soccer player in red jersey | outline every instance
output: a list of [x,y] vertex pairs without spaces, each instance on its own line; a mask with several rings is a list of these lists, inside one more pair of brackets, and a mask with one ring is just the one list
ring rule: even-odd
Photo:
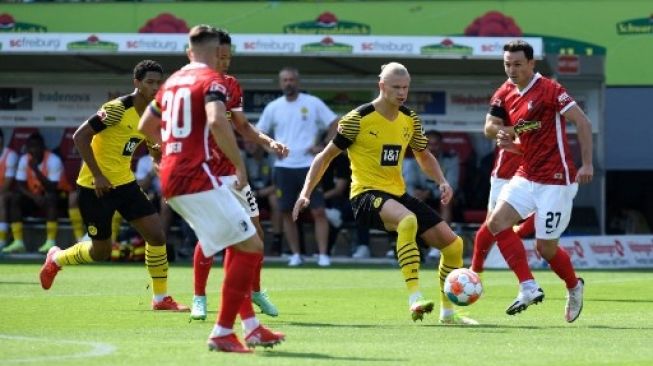
[[[221,53],[216,70],[223,75],[226,91],[226,106],[227,115],[236,131],[246,139],[262,146],[267,150],[273,152],[280,158],[286,157],[288,153],[288,148],[260,131],[249,122],[243,111],[243,92],[238,80],[233,76],[224,74],[228,71],[231,60],[231,37],[226,31],[219,29]],[[196,245],[193,259],[194,279],[194,293],[193,304],[190,317],[196,320],[202,320],[206,318],[206,287],[213,260],[213,255],[205,256],[200,245]],[[249,184],[247,184],[240,190],[232,190],[250,216],[259,237],[263,240],[264,233],[259,221],[259,211],[256,199]],[[275,317],[279,315],[276,306],[270,301],[266,292],[261,290],[260,280],[263,258],[261,256],[261,261],[258,265],[252,286],[251,300],[260,308],[263,313]],[[211,142],[211,150],[218,162],[214,174],[222,180],[224,184],[233,187],[232,183],[236,178],[235,174],[236,168],[212,140]],[[230,251],[226,251],[224,261],[225,268],[231,259]]]
[[[227,93],[223,77],[215,71],[221,52],[218,29],[205,25],[197,25],[190,30],[188,56],[191,62],[175,73],[168,79],[140,121],[139,130],[154,141],[162,144],[162,157],[159,169],[163,195],[171,207],[183,217],[194,230],[201,244],[203,254],[209,256],[226,248],[231,258],[225,270],[220,307],[215,325],[208,339],[209,349],[226,352],[251,352],[235,334],[233,328],[236,316],[240,315],[245,332],[245,341],[248,347],[262,346],[267,347],[280,343],[285,337],[282,333],[274,332],[262,326],[256,318],[249,298],[257,266],[261,262],[263,245],[249,216],[228,185],[233,184],[236,190],[240,190],[247,185],[247,176],[232,128],[227,118],[225,105]],[[215,174],[218,162],[214,156],[209,142],[213,139],[224,154],[235,166],[235,182],[224,182]]]
[[[515,174],[521,163],[521,155],[502,149],[497,148],[495,153],[494,166],[491,172],[490,181],[490,189],[487,209],[488,215],[492,212],[496,205],[499,194],[503,188]],[[496,240],[490,232],[485,222],[479,227],[475,237],[472,261],[470,269],[478,274],[484,272],[484,262],[493,244]],[[534,220],[535,216],[531,214],[524,221],[514,228],[516,233],[522,238],[528,237],[534,233]]]
[[[516,299],[506,310],[507,314],[514,315],[543,300],[545,294],[535,281],[529,268],[522,241],[512,228],[515,223],[535,211],[536,251],[547,260],[552,270],[565,282],[568,293],[565,309],[565,320],[572,323],[580,315],[583,304],[584,281],[577,277],[568,254],[558,246],[559,238],[569,223],[573,201],[579,184],[589,183],[593,178],[591,125],[589,120],[574,100],[560,84],[535,72],[532,46],[522,40],[515,40],[504,45],[504,68],[508,78],[494,93],[485,126],[485,135],[489,138],[496,138],[498,146],[506,150],[522,154],[522,161],[514,176],[499,195],[496,206],[490,215],[487,225],[507,263],[519,279],[521,289]],[[566,119],[575,123],[581,147],[582,166],[577,170],[573,162],[566,136]]]

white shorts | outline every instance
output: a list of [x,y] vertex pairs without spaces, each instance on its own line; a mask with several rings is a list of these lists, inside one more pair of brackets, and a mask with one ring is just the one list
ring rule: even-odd
[[257,217],[260,215],[258,205],[256,200],[251,189],[250,185],[248,184],[240,191],[236,190],[234,186],[236,179],[236,175],[232,175],[228,176],[221,176],[219,179],[221,180],[222,184],[228,187],[238,200],[250,217]]
[[488,212],[492,212],[496,206],[497,200],[504,186],[508,184],[510,180],[508,179],[498,178],[494,176],[491,176],[490,181],[490,189],[488,203]]
[[508,203],[518,212],[522,219],[526,218],[534,211],[536,215],[535,226],[536,238],[541,239],[558,239],[568,226],[571,216],[573,201],[578,189],[578,184],[574,183],[567,185],[555,185],[543,184],[532,182],[522,177],[516,177],[512,178],[499,195],[498,200],[502,200]]
[[227,247],[245,240],[257,234],[250,218],[236,197],[226,185],[221,185],[219,188],[191,194],[176,196],[169,199],[168,203],[190,226],[194,231],[201,245],[202,250],[205,256],[211,256]]

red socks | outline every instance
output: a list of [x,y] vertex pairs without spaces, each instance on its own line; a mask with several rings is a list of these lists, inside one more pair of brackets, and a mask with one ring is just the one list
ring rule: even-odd
[[483,223],[477,232],[475,237],[474,244],[472,262],[471,266],[471,270],[477,273],[481,273],[484,269],[484,263],[488,253],[490,251],[491,247],[495,240],[494,236],[491,233],[487,227],[486,223]]
[[263,260],[263,256],[261,256],[261,259],[256,267],[256,268],[252,285],[252,291],[256,292],[260,292],[261,288],[260,287],[260,283],[261,275]]
[[565,283],[568,289],[574,288],[578,282],[574,269],[569,256],[567,252],[561,248],[559,246],[556,252],[552,258],[548,260],[550,267]]
[[524,282],[528,280],[533,280],[534,278],[529,268],[525,249],[521,240],[514,231],[512,227],[510,227],[496,234],[497,245],[502,255],[511,269],[517,277],[520,283]]
[[201,247],[198,241],[195,247],[193,262],[194,284],[194,295],[201,296],[205,296],[206,288],[209,275],[212,266],[213,260],[213,256],[205,257],[201,248]]
[[219,310],[218,325],[224,328],[232,329],[237,315],[241,311],[244,300],[251,306],[251,301],[247,299],[251,296],[252,282],[255,275],[256,266],[261,262],[262,257],[262,253],[250,253],[228,248],[226,253],[230,258],[225,268],[225,277],[223,283],[222,290],[221,305]]
[[535,231],[535,214],[531,214],[530,216],[525,219],[525,221],[520,224],[517,229],[516,232],[520,238],[524,238],[529,237],[533,235]]

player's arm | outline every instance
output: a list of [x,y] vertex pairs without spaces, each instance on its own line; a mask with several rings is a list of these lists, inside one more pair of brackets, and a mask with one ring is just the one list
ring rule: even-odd
[[293,220],[297,221],[300,211],[302,210],[310,204],[310,197],[313,191],[318,184],[332,160],[343,151],[332,142],[330,142],[323,151],[317,154],[310,167],[303,186],[292,212]]
[[110,189],[114,187],[103,174],[98,164],[91,146],[91,142],[94,136],[98,131],[92,126],[102,122],[94,116],[80,125],[73,135],[73,139],[75,146],[84,162],[87,166],[93,176],[96,194],[100,197]]
[[0,188],[0,192],[9,192],[14,183],[15,179],[18,158],[16,154],[11,151],[9,151],[6,161],[5,176],[3,184]]
[[[58,182],[53,182],[46,176],[42,173],[34,159],[32,159],[30,163],[30,168],[43,187],[45,191],[52,193],[56,191],[57,186]],[[41,164],[48,164],[50,163],[49,159],[48,161],[44,160]]]
[[242,137],[263,147],[267,151],[276,155],[280,158],[284,158],[288,156],[289,151],[287,146],[273,139],[266,134],[259,130],[249,122],[244,112],[231,110],[232,121],[236,130]]
[[447,205],[453,196],[453,190],[445,177],[438,161],[428,149],[419,150],[413,149],[414,156],[420,168],[427,176],[438,184],[441,194],[441,202]]
[[248,182],[247,177],[246,168],[239,150],[233,130],[226,115],[226,108],[224,103],[219,100],[210,100],[205,104],[205,108],[207,119],[207,123],[212,135],[220,149],[236,168],[237,172],[237,176],[236,189],[242,189]]
[[581,158],[582,164],[577,173],[576,181],[581,184],[589,183],[593,177],[593,152],[592,129],[589,119],[579,106],[574,105],[562,114],[566,119],[571,121],[576,125],[577,133],[581,149]]

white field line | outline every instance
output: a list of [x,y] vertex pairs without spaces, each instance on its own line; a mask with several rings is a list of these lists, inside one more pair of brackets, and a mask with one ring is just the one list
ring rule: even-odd
[[87,346],[93,347],[89,351],[73,353],[66,355],[58,355],[20,358],[8,359],[0,359],[0,365],[4,365],[24,363],[41,363],[49,361],[58,361],[72,359],[80,359],[105,356],[114,353],[116,349],[116,347],[112,345],[103,343],[95,342],[55,339],[35,337],[19,336],[0,334],[0,339],[29,342],[42,342],[47,344],[45,345],[56,344],[67,344]]

